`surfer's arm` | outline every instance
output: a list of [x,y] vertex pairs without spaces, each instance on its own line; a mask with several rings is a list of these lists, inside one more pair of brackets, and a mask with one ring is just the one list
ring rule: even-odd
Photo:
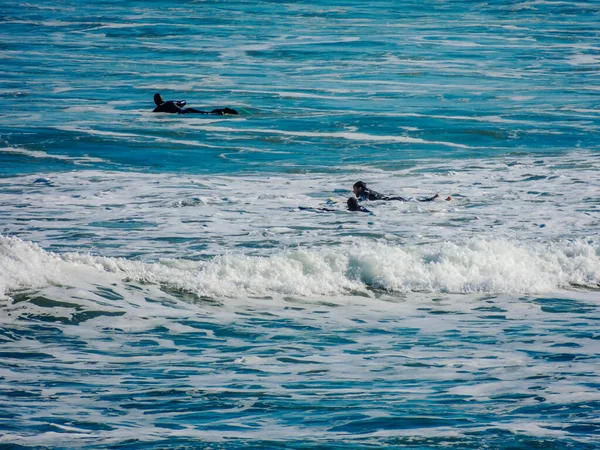
[[156,107],[153,112],[170,113],[179,113],[183,111],[183,109],[178,106],[175,101],[167,101]]
[[211,114],[218,115],[225,115],[227,114],[236,115],[240,114],[236,110],[231,108],[226,107],[224,108],[213,109],[211,112]]
[[184,100],[180,101],[175,101],[175,104],[180,107],[183,108],[186,104],[187,102]]

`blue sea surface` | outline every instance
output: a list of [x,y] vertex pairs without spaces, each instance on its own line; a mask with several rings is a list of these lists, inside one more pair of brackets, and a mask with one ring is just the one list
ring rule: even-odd
[[[4,1],[0,6],[0,368],[0,448],[231,449],[398,449],[596,449],[600,442],[600,3],[589,1],[272,1]],[[354,182],[361,180],[382,194],[407,196],[409,202],[367,202],[371,214],[345,211]],[[156,93],[198,109],[235,108],[240,115],[153,114]],[[417,201],[441,193],[436,202]]]

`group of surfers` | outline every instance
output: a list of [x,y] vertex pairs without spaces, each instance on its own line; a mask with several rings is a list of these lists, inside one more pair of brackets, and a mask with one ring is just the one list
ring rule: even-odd
[[[407,202],[412,200],[399,196],[386,196],[367,187],[366,183],[362,181],[359,181],[353,184],[353,191],[354,195],[347,200],[347,210],[354,212],[360,212],[373,213],[362,205],[359,203],[366,201],[396,201]],[[301,210],[310,210],[318,212],[334,212],[338,210],[327,208],[320,208],[300,207]],[[430,202],[435,201],[441,198],[438,193],[431,197],[419,198],[413,199],[420,202]],[[453,197],[449,196],[444,201],[452,201]]]
[[[220,115],[239,115],[238,111],[229,107],[215,109],[208,111],[204,111],[193,108],[185,108],[187,102],[184,100],[177,101],[171,100],[166,102],[160,93],[154,94],[154,100],[156,107],[153,112],[177,114],[197,114]],[[371,201],[397,201],[406,202],[410,200],[400,196],[386,196],[367,187],[366,183],[362,181],[358,181],[353,186],[353,190],[354,196],[347,199],[347,210],[354,211],[372,213],[367,209],[358,202]],[[431,202],[440,198],[440,194],[435,194],[435,196],[415,199],[420,202]],[[333,212],[338,210],[326,208],[316,208],[300,207],[301,210],[311,210],[327,212]],[[452,201],[453,197],[449,196],[444,201]]]

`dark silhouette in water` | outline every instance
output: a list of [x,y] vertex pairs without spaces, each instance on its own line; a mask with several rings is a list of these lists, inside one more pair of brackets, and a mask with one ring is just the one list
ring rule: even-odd
[[359,204],[357,198],[353,197],[350,197],[347,201],[347,207],[349,211],[355,211],[371,213],[371,211],[360,205]]
[[[408,201],[406,198],[398,196],[393,197],[387,196],[372,190],[367,187],[366,183],[359,181],[353,185],[353,191],[357,198],[362,201],[368,200],[371,201],[379,200],[388,201],[392,201],[392,200],[405,202]],[[418,201],[423,202],[430,202],[440,197],[438,193],[432,197],[417,199]],[[454,200],[450,195],[444,200],[449,201]]]
[[152,112],[158,112],[176,114],[188,114],[192,113],[197,114],[223,115],[227,114],[236,115],[239,113],[234,109],[229,108],[215,109],[211,111],[203,111],[192,108],[184,108],[187,102],[185,100],[179,101],[165,101],[160,93],[156,93],[154,96],[154,101],[157,106]]
[[[372,212],[362,206],[358,204],[358,200],[354,197],[350,197],[347,202],[347,207],[348,211],[356,212],[357,211],[371,213],[372,215]],[[320,213],[325,212],[338,212],[341,210],[328,208],[319,207],[321,208],[311,207],[299,206],[298,209],[302,211],[308,211]]]

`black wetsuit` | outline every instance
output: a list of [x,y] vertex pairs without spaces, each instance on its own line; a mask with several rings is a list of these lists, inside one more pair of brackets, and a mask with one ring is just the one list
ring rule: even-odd
[[359,196],[359,200],[363,201],[367,200],[372,201],[378,200],[391,201],[393,200],[406,202],[408,200],[399,196],[394,197],[386,196],[382,194],[367,188],[365,188]]
[[[348,210],[353,212],[357,211],[369,213],[373,214],[371,211],[358,204],[358,202],[355,198],[351,198],[348,202]],[[300,206],[297,208],[301,211],[309,211],[318,213],[329,212],[339,212],[339,209],[323,208],[308,207]]]
[[[393,197],[387,196],[367,188],[364,188],[362,192],[358,197],[359,201],[363,201],[367,200],[372,201],[378,200],[387,201],[400,201],[405,202],[409,201],[404,197],[398,196]],[[421,198],[416,200],[422,202],[429,202],[434,200],[437,197],[435,196],[428,198]]]
[[372,212],[361,205],[359,205],[358,201],[359,200],[354,197],[350,197],[347,202],[347,207],[349,211],[356,212],[356,211],[370,213],[372,214]]
[[231,114],[235,115],[239,113],[235,110],[230,108],[215,109],[209,112],[205,111],[198,110],[193,108],[184,108],[186,101],[165,101],[156,107],[152,112],[157,112],[177,114],[190,114],[188,113],[218,115]]

